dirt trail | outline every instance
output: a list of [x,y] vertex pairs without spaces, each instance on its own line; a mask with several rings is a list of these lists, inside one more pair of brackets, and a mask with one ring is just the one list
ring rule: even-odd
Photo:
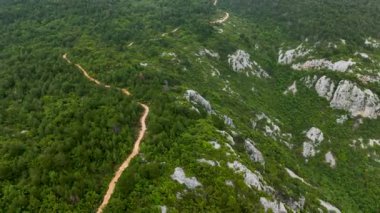
[[211,24],[221,24],[225,22],[229,19],[230,16],[228,12],[225,12],[225,13],[224,17],[221,18],[211,22]]
[[98,207],[97,213],[102,213],[104,208],[106,207],[114,191],[116,185],[119,179],[124,171],[129,165],[131,161],[139,152],[141,142],[144,136],[147,129],[146,126],[146,119],[149,113],[149,108],[147,105],[140,103],[140,105],[144,108],[144,112],[140,120],[141,129],[140,130],[139,135],[134,145],[133,151],[132,152],[118,169],[110,183],[107,191],[105,195],[102,203],[99,208]]
[[[144,110],[143,114],[140,118],[140,128],[138,136],[134,144],[134,147],[132,151],[121,165],[116,172],[114,176],[109,184],[108,189],[103,199],[102,203],[97,210],[97,213],[102,213],[104,208],[108,205],[110,199],[114,191],[116,185],[123,172],[128,168],[131,161],[135,157],[139,154],[140,146],[141,142],[145,135],[147,129],[146,124],[146,120],[150,110],[148,106],[142,103],[139,103]],[[96,84],[102,86],[106,88],[111,88],[111,86],[103,83],[94,78],[90,76],[86,70],[79,64],[74,64],[83,74],[87,79]],[[131,94],[127,89],[123,88],[116,88],[119,90],[126,96],[130,96]],[[73,64],[68,58],[66,52],[62,57],[69,64]]]

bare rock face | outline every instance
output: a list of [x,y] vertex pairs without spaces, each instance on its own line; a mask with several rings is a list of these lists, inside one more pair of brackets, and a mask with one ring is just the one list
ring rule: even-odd
[[226,115],[223,115],[224,123],[229,126],[233,128],[235,128],[235,126],[233,120],[234,119],[232,119]]
[[237,161],[235,161],[231,163],[227,163],[227,166],[235,171],[235,173],[238,173],[243,175],[244,177],[244,181],[248,187],[253,187],[258,190],[266,192],[271,193],[273,192],[273,188],[269,186],[267,186],[263,178],[260,173],[256,172],[253,172],[250,170],[244,165]]
[[255,147],[255,143],[251,140],[250,139],[246,139],[245,142],[245,148],[247,152],[250,156],[250,158],[252,161],[261,163],[263,166],[265,162],[264,159],[264,158],[261,152]]
[[236,52],[230,55],[228,55],[228,62],[232,67],[232,69],[236,72],[245,72],[247,76],[251,76],[249,75],[255,76],[261,78],[266,78],[270,76],[254,61],[251,61],[250,56],[250,54],[242,50],[237,50]]
[[335,86],[334,82],[332,80],[325,76],[322,76],[317,82],[315,85],[315,89],[320,97],[324,97],[325,98],[329,101],[330,101],[332,97],[334,92]]
[[330,151],[326,153],[325,156],[325,162],[329,164],[331,168],[335,168],[336,164],[336,162],[335,158],[332,153],[331,151]]
[[335,213],[341,213],[341,211],[337,208],[331,204],[325,201],[321,200],[319,200],[321,205],[325,208],[326,208],[328,212]]
[[297,48],[288,50],[286,51],[280,50],[279,53],[278,63],[281,64],[290,64],[295,60],[298,58],[303,57],[310,53],[312,51],[310,50],[305,49],[301,43]]
[[297,83],[295,80],[292,85],[288,87],[286,91],[285,90],[283,94],[286,95],[290,94],[294,95],[296,94],[298,90],[297,89]]
[[172,179],[180,183],[181,184],[185,184],[187,188],[192,189],[193,189],[199,186],[203,186],[202,185],[195,177],[189,177],[191,178],[186,177],[185,173],[183,169],[179,167],[177,167],[174,172],[171,176]]
[[310,77],[312,76],[308,76],[301,79],[301,80],[305,85],[306,87],[311,88],[313,87],[315,83],[318,79],[318,77],[316,76]]
[[365,45],[373,48],[380,48],[380,42],[372,38],[367,38],[365,41]]
[[274,213],[287,213],[287,211],[284,204],[282,202],[278,201],[271,201],[265,198],[266,197],[261,197],[260,199],[260,203],[261,203],[265,210],[265,212],[269,212],[267,211],[270,210]]
[[316,147],[324,140],[324,136],[321,130],[315,127],[313,127],[306,132],[306,137],[309,139],[303,143],[303,156],[306,158],[315,156],[317,152]]
[[208,160],[203,158],[201,159],[197,159],[197,162],[207,164],[214,167],[214,166],[218,166],[216,165],[220,166],[219,163],[219,162],[211,160]]
[[211,104],[203,97],[197,92],[193,90],[187,90],[184,95],[187,100],[191,102],[193,102],[200,105],[204,107],[206,111],[210,114],[212,114],[215,112],[212,109]]
[[363,90],[358,87],[353,83],[347,80],[342,80],[339,84],[331,101],[330,105],[332,108],[345,110],[350,112],[352,116],[358,116],[365,117],[373,119],[376,119],[379,114],[380,116],[380,101],[378,96],[368,89]]
[[218,53],[211,50],[209,50],[205,48],[205,49],[200,50],[198,54],[198,55],[203,56],[208,56],[214,58],[219,59],[219,57],[220,57]]
[[355,62],[351,61],[351,59],[347,61],[341,60],[334,63],[325,59],[312,59],[314,60],[305,61],[307,62],[297,64],[293,64],[292,67],[295,70],[301,70],[318,69],[316,70],[324,69],[333,70],[331,71],[345,72],[349,70],[352,66],[356,64]]

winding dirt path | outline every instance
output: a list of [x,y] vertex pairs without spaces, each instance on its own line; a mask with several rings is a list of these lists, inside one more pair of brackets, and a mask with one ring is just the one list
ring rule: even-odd
[[225,12],[225,15],[221,18],[211,22],[211,24],[221,24],[225,22],[229,19],[230,16],[228,12]]
[[[123,172],[128,168],[130,163],[133,159],[135,157],[139,154],[140,145],[144,137],[147,130],[146,121],[150,110],[148,106],[142,103],[138,103],[145,110],[140,118],[140,128],[138,136],[136,140],[132,151],[121,165],[116,172],[114,176],[109,184],[108,189],[103,199],[102,203],[97,210],[97,213],[102,213],[104,208],[107,206],[111,197],[114,192],[116,185],[120,178]],[[80,64],[74,64],[83,74],[88,80],[96,84],[105,88],[111,88],[111,86],[103,83],[92,77],[88,73]],[[125,88],[116,88],[119,90],[126,96],[130,96],[132,94]],[[68,64],[73,64],[68,58],[66,52],[62,57]]]

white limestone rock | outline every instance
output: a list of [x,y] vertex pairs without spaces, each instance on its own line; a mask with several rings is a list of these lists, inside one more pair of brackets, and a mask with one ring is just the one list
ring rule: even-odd
[[252,128],[255,129],[261,130],[267,137],[270,137],[275,140],[288,144],[292,137],[292,134],[288,133],[282,133],[282,132],[279,126],[281,122],[276,119],[273,120],[269,118],[266,114],[261,112],[261,113],[256,114],[256,118],[251,119]]
[[202,163],[204,163],[214,167],[214,166],[218,166],[216,165],[220,166],[219,162],[211,160],[208,160],[203,158],[201,159],[197,159],[197,162]]
[[316,82],[315,87],[315,89],[320,97],[324,97],[325,98],[329,101],[330,101],[333,95],[335,87],[335,83],[329,78],[327,76],[323,76]]
[[269,77],[268,73],[261,68],[255,61],[251,61],[250,56],[250,54],[242,50],[237,50],[236,52],[230,55],[228,55],[228,62],[234,71],[239,73],[241,72],[245,72],[247,76],[251,76],[249,75],[255,76],[261,78],[267,78]]
[[301,181],[303,183],[309,186],[312,186],[302,178],[300,177],[291,170],[287,168],[285,168],[286,171],[290,177]]
[[167,207],[165,206],[160,206],[161,212],[162,213],[167,213]]
[[264,158],[261,152],[255,147],[255,143],[251,140],[250,139],[246,139],[245,142],[245,148],[250,157],[250,158],[252,161],[261,163],[263,166],[265,163]]
[[300,44],[297,48],[284,51],[281,49],[280,48],[278,62],[280,64],[290,64],[295,60],[298,58],[303,57],[310,53],[312,51],[303,47],[303,44]]
[[148,65],[148,63],[140,62],[140,66],[145,67],[149,66]]
[[369,61],[370,58],[368,54],[366,53],[356,52],[355,55],[357,55],[364,59],[368,59]]
[[217,150],[221,148],[221,145],[216,141],[209,141],[208,143],[213,146],[213,148]]
[[369,37],[369,39],[368,37],[365,41],[365,45],[373,48],[380,48],[380,42],[374,39]]
[[326,153],[325,156],[325,162],[330,165],[331,168],[335,168],[336,164],[336,161],[334,156],[333,155],[331,151],[330,151]]
[[266,185],[263,178],[260,173],[256,171],[254,173],[245,166],[239,162],[238,161],[234,161],[233,163],[228,162],[227,165],[227,166],[235,171],[235,173],[242,174],[244,177],[244,181],[249,188],[253,187],[258,190],[266,192],[271,193],[273,192],[273,188]]
[[380,73],[374,74],[376,75],[364,75],[357,73],[359,74],[356,74],[357,79],[361,81],[361,82],[365,84],[372,83],[380,83]]
[[303,143],[303,151],[302,153],[305,158],[312,157],[314,157],[317,153],[316,147],[324,140],[324,136],[321,130],[315,127],[313,127],[306,132],[306,136],[308,140]]
[[226,180],[225,183],[228,187],[229,186],[234,187],[234,183],[230,180]]
[[204,107],[206,111],[210,114],[212,114],[215,112],[212,109],[211,104],[203,97],[197,92],[193,90],[187,90],[184,95],[187,100],[194,103],[198,104]]
[[198,187],[203,185],[194,177],[189,177],[191,178],[186,177],[185,173],[183,169],[179,167],[177,167],[174,172],[171,176],[172,179],[180,183],[181,184],[185,184],[187,188],[192,189],[196,189],[194,188]]
[[341,211],[337,208],[331,204],[325,201],[321,200],[319,200],[321,205],[325,208],[326,208],[329,213],[341,213]]
[[274,213],[287,213],[287,211],[284,204],[282,202],[278,201],[271,201],[265,198],[266,197],[261,197],[260,199],[260,203],[261,203],[265,210],[265,212],[269,212],[267,211],[270,210]]
[[235,142],[233,138],[229,133],[225,131],[217,130],[217,132],[218,132],[226,138],[228,142],[232,145],[235,145]]
[[343,124],[349,119],[348,115],[341,115],[340,117],[336,119],[336,123],[339,124]]
[[355,84],[347,80],[341,80],[330,103],[330,105],[332,108],[345,110],[351,113],[352,116],[358,116],[365,117],[373,119],[376,119],[379,114],[380,116],[380,101],[378,96],[368,89],[362,90]]
[[225,124],[233,128],[235,128],[235,126],[233,120],[234,119],[232,119],[226,115],[223,115],[224,121]]
[[331,71],[345,72],[354,65],[357,64],[351,60],[351,59],[347,61],[341,60],[334,63],[325,59],[312,59],[314,60],[310,60],[303,63],[293,64],[292,67],[295,70],[301,70],[318,69],[316,70],[324,69],[333,70]]
[[200,50],[198,54],[201,56],[208,56],[214,58],[219,59],[220,57],[218,53],[211,50],[209,50],[205,48],[205,49]]
[[306,200],[304,196],[302,196],[297,200],[299,201],[294,200],[291,198],[285,202],[288,207],[294,211],[292,212],[302,212],[302,211],[304,208],[305,202]]
[[294,81],[292,85],[287,88],[288,89],[284,91],[283,94],[286,95],[290,94],[294,95],[296,94],[298,90],[297,89],[297,85],[296,83],[298,82]]
[[312,76],[308,76],[301,79],[301,80],[304,84],[306,87],[311,88],[312,88],[318,79],[318,77],[314,75],[312,78]]

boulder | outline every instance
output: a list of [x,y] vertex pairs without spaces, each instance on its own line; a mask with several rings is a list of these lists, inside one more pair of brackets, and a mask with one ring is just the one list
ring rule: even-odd
[[191,102],[193,102],[202,106],[206,110],[208,114],[212,114],[215,112],[212,109],[211,104],[203,97],[197,92],[193,90],[187,90],[184,95],[187,100]]
[[183,169],[179,167],[177,167],[174,172],[171,176],[172,179],[180,183],[181,184],[185,184],[186,187],[190,189],[193,189],[199,186],[202,186],[202,184],[194,177],[187,178]]

